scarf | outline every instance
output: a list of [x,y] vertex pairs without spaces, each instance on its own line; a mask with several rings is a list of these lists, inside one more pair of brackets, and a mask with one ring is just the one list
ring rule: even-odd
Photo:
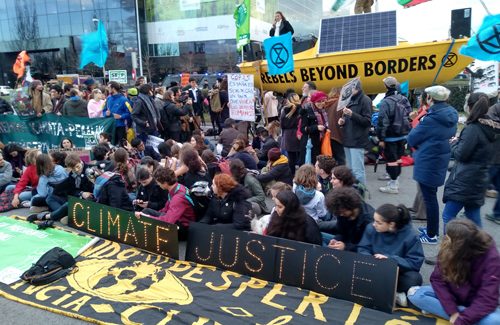
[[316,117],[318,124],[318,125],[322,125],[325,126],[325,130],[321,131],[320,134],[320,138],[321,140],[324,136],[326,129],[328,129],[328,118],[325,109],[318,109],[315,107],[313,107],[313,111]]
[[157,129],[158,122],[159,120],[159,113],[157,110],[155,105],[153,105],[152,101],[147,95],[140,93],[142,94],[139,94],[138,98],[143,101],[146,106],[146,107],[150,112],[153,118],[154,125],[150,126],[153,127],[156,131]]
[[34,90],[32,94],[33,96],[32,103],[33,109],[34,109],[36,113],[42,112],[43,108],[42,99],[43,101],[43,96],[42,92],[35,90]]
[[313,188],[306,188],[302,185],[298,185],[295,190],[295,194],[296,194],[301,204],[304,205],[308,204],[314,197],[316,194],[316,190]]
[[273,167],[280,164],[288,164],[288,158],[286,156],[282,155],[281,155],[279,159],[274,162],[273,162],[271,166]]

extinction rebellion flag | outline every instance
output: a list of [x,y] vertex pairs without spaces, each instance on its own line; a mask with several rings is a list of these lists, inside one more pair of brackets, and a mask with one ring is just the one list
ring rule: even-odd
[[234,17],[236,26],[236,32],[237,48],[240,52],[243,46],[250,43],[250,0],[245,0],[236,7],[233,17]]
[[293,49],[292,46],[292,35],[290,32],[283,35],[275,37],[271,37],[264,40],[264,49],[266,54],[266,58],[268,66],[268,74],[272,76],[272,75],[276,75],[283,74],[294,71]]

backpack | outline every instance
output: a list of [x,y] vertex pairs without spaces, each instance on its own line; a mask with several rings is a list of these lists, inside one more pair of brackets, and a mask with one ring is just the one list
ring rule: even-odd
[[187,191],[186,198],[191,204],[195,213],[197,221],[203,217],[208,208],[212,194],[210,187],[208,182],[204,181],[198,181],[193,184]]
[[42,285],[50,283],[71,273],[74,269],[76,262],[74,258],[67,252],[63,248],[55,247],[44,253],[36,263],[21,275],[21,279],[28,282],[33,285]]
[[218,165],[222,173],[225,174],[232,175],[230,169],[230,163],[229,159],[222,158],[218,163]]
[[102,189],[107,182],[114,176],[119,174],[117,174],[109,171],[103,173],[98,177],[95,179],[93,194],[94,198],[98,199],[100,196]]
[[210,96],[210,103],[211,111],[215,113],[220,113],[223,109],[224,108],[221,104],[220,98],[219,91],[214,91],[212,94],[211,98]]
[[408,134],[411,128],[407,110],[407,98],[399,94],[387,98],[392,101],[394,105],[394,114],[392,118],[390,129],[393,134],[399,136]]

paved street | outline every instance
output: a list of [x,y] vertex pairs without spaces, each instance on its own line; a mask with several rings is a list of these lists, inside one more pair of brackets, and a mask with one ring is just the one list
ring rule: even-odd
[[[83,322],[39,309],[18,303],[0,297],[0,313],[3,318],[2,323],[15,325],[36,324],[78,324]],[[367,166],[367,180],[370,193],[370,197],[367,201],[376,208],[384,203],[390,203],[397,204],[402,203],[408,206],[412,205],[416,190],[415,184],[412,178],[412,167],[403,168],[403,170],[400,181],[400,194],[396,195],[388,194],[383,194],[378,191],[378,187],[385,183],[377,180],[377,175],[373,173],[373,166]],[[494,238],[497,243],[498,248],[500,241],[500,226],[493,223],[483,218],[483,226]],[[421,271],[425,283],[428,283],[433,267],[424,264]],[[436,256],[439,246],[424,245],[424,249],[426,256]],[[485,206],[482,209],[482,215],[491,210],[495,200],[487,197]],[[11,211],[3,215],[26,215],[29,211],[26,209]],[[184,256],[185,247],[185,243],[181,243],[181,248],[180,256]],[[384,166],[379,166],[378,170],[378,174],[382,174],[385,170]],[[413,224],[415,227],[426,224],[421,222]],[[442,187],[438,194],[440,199],[442,195]],[[442,210],[442,202],[440,205]]]

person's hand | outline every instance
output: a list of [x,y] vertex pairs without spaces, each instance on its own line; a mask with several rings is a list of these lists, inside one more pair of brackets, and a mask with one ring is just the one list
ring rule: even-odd
[[383,141],[379,141],[378,146],[383,149],[385,148],[385,142]]
[[450,320],[449,320],[451,324],[454,324],[459,316],[461,315],[457,312],[450,316]]
[[139,200],[139,202],[137,202],[137,205],[143,208],[147,208],[148,204],[148,201],[145,201]]
[[450,137],[449,143],[451,144],[457,141],[458,141],[459,138],[455,136],[454,135],[451,139]]
[[41,111],[40,113],[39,111],[36,115],[37,117],[41,117],[42,115]]
[[192,105],[192,100],[190,97],[186,102],[187,105]]
[[141,212],[138,211],[134,213],[135,217],[138,219],[142,218],[141,217]]
[[19,206],[20,202],[18,195],[15,195],[11,203],[14,208],[17,208]]
[[121,115],[114,113],[113,116],[115,119],[121,119]]
[[149,122],[150,121],[146,121],[146,125],[145,125],[148,129],[150,127]]
[[20,167],[15,167],[15,171],[20,174],[22,174],[22,169],[18,168]]
[[338,122],[339,126],[343,126],[345,123],[345,119],[343,118],[339,118]]
[[413,111],[409,114],[409,118],[412,120],[413,120],[418,116],[418,112],[417,111]]
[[83,192],[81,195],[83,199],[87,200],[91,198],[92,198],[93,194],[92,196],[92,193],[88,192]]
[[387,259],[388,257],[382,254],[374,254],[374,256],[373,254],[374,258],[379,259]]
[[332,239],[328,245],[328,247],[334,249],[339,250],[343,250],[345,249],[345,245],[342,241],[338,241],[334,239]]
[[111,111],[109,110],[106,111],[106,116],[110,116],[111,115]]
[[351,116],[352,114],[352,110],[348,108],[344,108],[343,110],[343,114],[347,116]]
[[321,132],[325,130],[325,126],[323,125],[318,125],[318,130]]

